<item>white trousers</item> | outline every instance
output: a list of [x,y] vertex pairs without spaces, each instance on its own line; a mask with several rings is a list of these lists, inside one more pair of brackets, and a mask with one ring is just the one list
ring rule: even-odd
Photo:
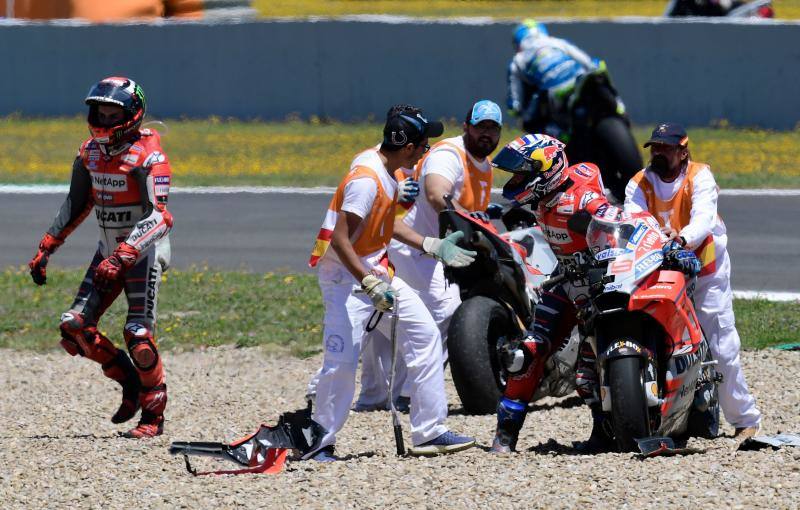
[[[442,264],[431,257],[406,245],[393,241],[389,248],[389,258],[394,266],[397,275],[415,291],[430,312],[440,332],[444,362],[447,358],[447,332],[451,317],[461,302],[458,285],[446,283]],[[357,402],[362,405],[377,405],[388,401],[388,384],[390,367],[391,345],[387,337],[376,330],[370,333],[362,351],[361,391]],[[398,359],[394,395],[409,396],[410,388],[406,381],[406,367],[402,361]]]
[[[374,310],[370,299],[363,293],[354,293],[360,286],[341,263],[323,260],[319,267],[319,281],[325,309],[324,326],[324,357],[316,392],[316,402],[313,419],[328,430],[321,443],[321,447],[335,444],[337,432],[345,425],[354,396],[356,372],[366,322]],[[398,318],[397,333],[398,353],[406,363],[411,400],[410,415],[412,443],[417,445],[431,440],[448,431],[444,424],[447,413],[440,335],[430,314],[421,300],[401,278],[395,277],[390,284],[398,291]],[[376,328],[388,338],[391,332],[391,317],[386,313]]]
[[698,278],[694,296],[697,316],[707,338],[712,354],[718,361],[717,370],[722,373],[724,379],[719,388],[719,400],[725,419],[736,428],[754,426],[760,423],[761,415],[746,383],[740,360],[740,339],[736,329],[733,308],[733,296],[730,284],[731,261],[725,249],[717,251],[717,268],[716,273]]

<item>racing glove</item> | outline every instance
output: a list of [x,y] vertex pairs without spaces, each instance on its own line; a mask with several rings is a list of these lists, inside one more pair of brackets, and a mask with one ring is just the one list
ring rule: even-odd
[[701,263],[694,252],[684,249],[678,241],[673,240],[665,244],[662,250],[664,257],[662,265],[665,269],[678,270],[691,277],[697,275],[701,269]]
[[362,279],[361,284],[362,289],[366,292],[376,309],[381,312],[389,311],[393,308],[397,291],[386,282],[371,274],[368,274]]
[[401,203],[414,202],[418,195],[420,190],[418,181],[414,180],[413,178],[409,177],[398,182],[397,195],[397,201]]
[[46,268],[50,255],[54,253],[58,247],[62,245],[64,241],[57,238],[46,232],[39,244],[37,252],[29,263],[30,273],[35,284],[40,286],[46,284]]
[[100,262],[95,271],[94,280],[94,286],[100,290],[107,290],[111,288],[114,283],[136,264],[139,253],[135,248],[123,242],[114,251],[111,255]]
[[502,205],[495,203],[489,203],[485,211],[475,211],[468,213],[471,217],[487,223],[491,221],[489,220],[500,219],[502,216],[503,209]]
[[447,266],[454,267],[465,267],[471,264],[474,260],[478,252],[462,249],[456,243],[464,237],[463,231],[457,231],[442,239],[427,237],[423,240],[422,246],[425,253],[432,256]]

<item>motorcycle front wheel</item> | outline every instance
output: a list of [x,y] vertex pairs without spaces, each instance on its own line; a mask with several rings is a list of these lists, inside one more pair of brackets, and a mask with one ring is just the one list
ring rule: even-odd
[[621,452],[638,451],[638,446],[636,439],[650,437],[650,425],[644,383],[644,371],[641,365],[641,360],[637,357],[622,357],[611,359],[607,363],[608,380],[611,400],[613,429],[618,450]]

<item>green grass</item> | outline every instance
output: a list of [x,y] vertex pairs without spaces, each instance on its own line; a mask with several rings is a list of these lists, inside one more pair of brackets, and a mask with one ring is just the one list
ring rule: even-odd
[[[244,346],[266,345],[278,351],[302,357],[320,352],[323,309],[315,274],[262,274],[233,271],[215,272],[202,267],[186,271],[169,271],[162,285],[159,303],[158,343],[164,349],[186,349],[225,344]],[[35,287],[26,271],[21,269],[6,269],[0,276],[0,293],[7,298],[0,302],[0,347],[19,349],[45,350],[56,348],[59,338],[58,325],[61,312],[68,309],[83,275],[80,270],[49,270],[47,286]],[[735,306],[739,331],[744,349],[758,349],[782,343],[797,342],[800,328],[800,303],[779,303],[737,300]],[[124,298],[119,298],[100,323],[100,329],[119,345],[125,314]]]
[[[534,1],[514,0],[407,0],[403,1],[373,0],[305,0],[301,2],[294,0],[254,0],[253,5],[264,16],[272,17],[295,16],[335,16],[353,14],[384,14],[429,17],[448,17],[487,16],[500,19],[519,19],[527,17],[562,17],[575,18],[631,16],[661,16],[668,1],[664,0],[538,0]],[[800,19],[800,0],[775,0],[773,4],[778,18],[787,19]]]
[[[248,122],[212,118],[203,120],[168,120],[163,145],[172,163],[174,186],[207,185],[260,185],[335,186],[346,172],[355,153],[380,141],[382,125],[368,122],[349,124],[322,121]],[[710,163],[721,188],[772,187],[800,187],[800,129],[781,132],[720,127],[690,129],[690,143],[694,159]],[[68,183],[72,160],[78,147],[88,134],[84,118],[28,119],[12,116],[0,119],[0,183]],[[653,126],[637,126],[633,133],[639,144],[647,139]],[[505,127],[501,142],[505,143],[521,134],[517,128]],[[446,137],[461,133],[460,124],[452,120],[447,123]],[[495,184],[500,186],[508,176],[502,172],[496,172]]]
[[[169,270],[162,285],[158,305],[157,343],[163,348],[175,349],[232,344],[239,346],[265,345],[298,356],[306,356],[319,351],[321,343],[322,304],[316,279],[313,275],[257,274],[232,271],[218,272],[199,268],[186,271]],[[46,350],[57,346],[59,338],[58,326],[61,313],[68,310],[83,276],[80,270],[48,270],[48,284],[40,288],[34,285],[26,271],[7,268],[0,276],[0,291],[5,298],[0,304],[0,347],[23,349]],[[99,329],[121,346],[126,309],[124,297],[118,299],[99,323]]]

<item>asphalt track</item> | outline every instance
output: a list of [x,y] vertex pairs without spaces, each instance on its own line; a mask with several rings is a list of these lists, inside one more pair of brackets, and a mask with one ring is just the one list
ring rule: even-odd
[[[259,272],[274,271],[311,271],[307,266],[308,255],[330,198],[328,194],[260,193],[184,193],[172,193],[169,207],[175,218],[175,226],[172,235],[172,266],[178,268],[207,265],[212,268],[245,269]],[[728,228],[730,254],[733,261],[732,288],[739,290],[800,292],[800,199],[796,196],[721,196],[719,208]],[[0,194],[0,268],[25,264],[30,259],[41,236],[49,225],[63,198],[63,193],[23,194]],[[90,216],[51,260],[52,267],[84,267],[92,256],[97,237],[96,221]]]

